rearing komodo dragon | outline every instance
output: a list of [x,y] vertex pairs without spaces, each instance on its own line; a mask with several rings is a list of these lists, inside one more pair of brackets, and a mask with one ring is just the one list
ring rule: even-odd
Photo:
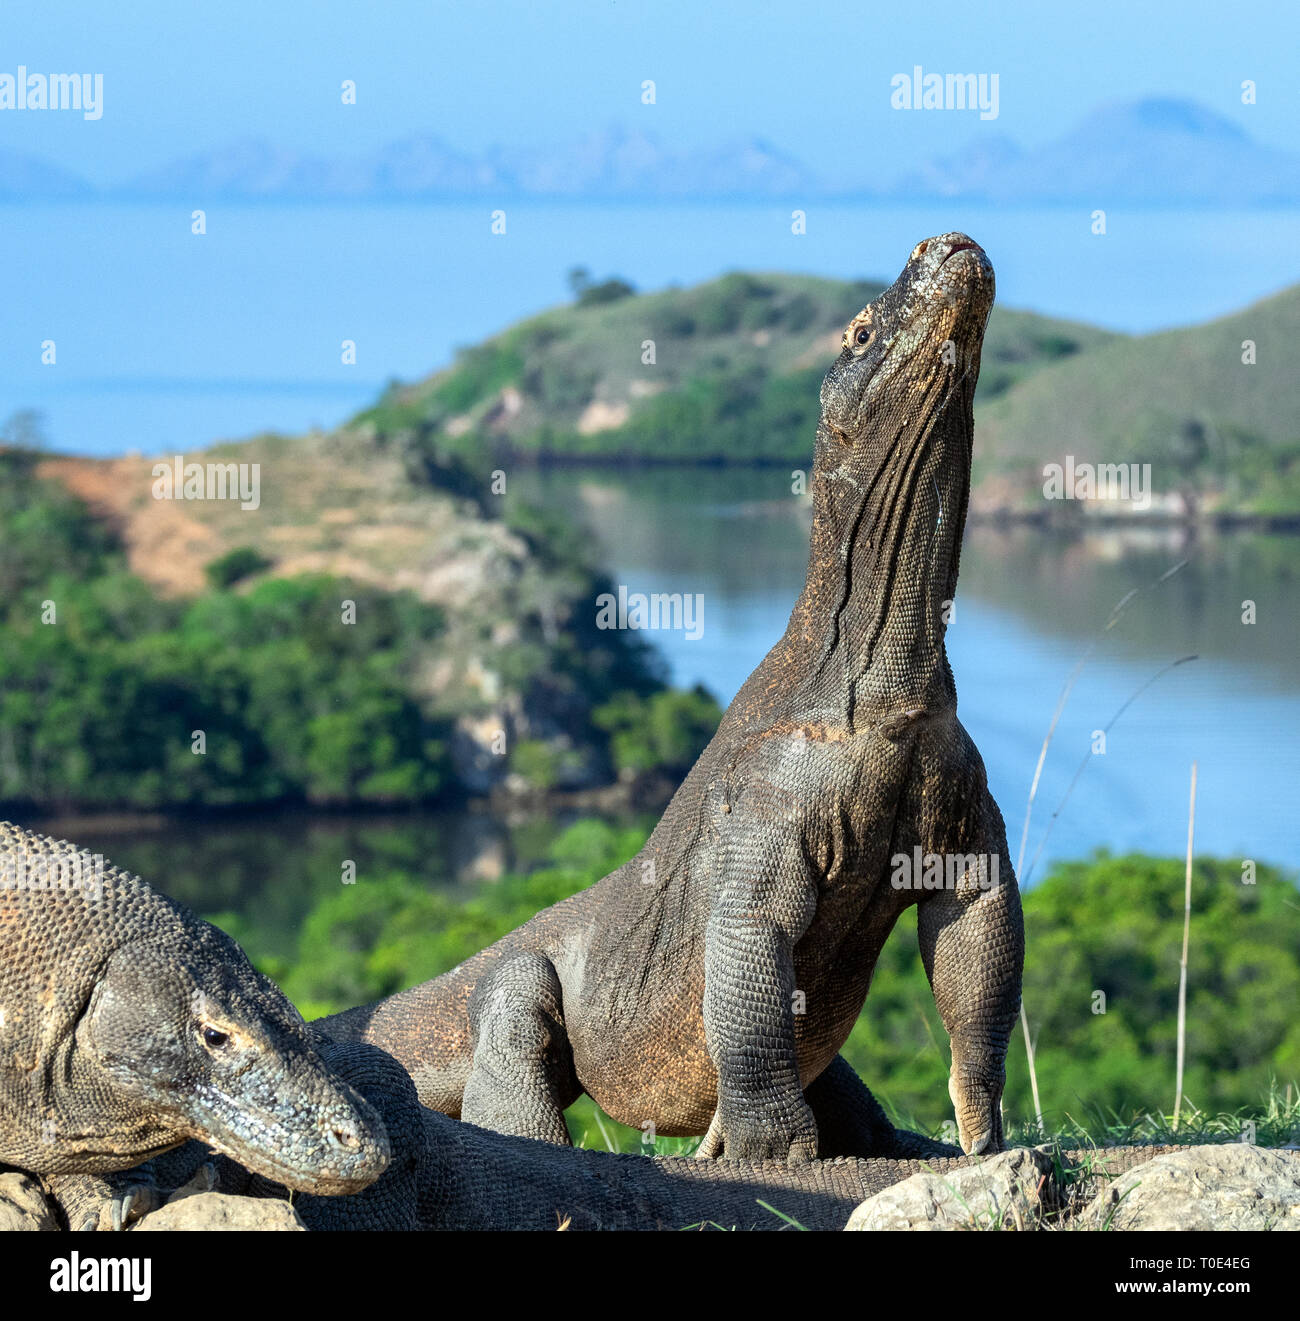
[[[1020,997],[1024,937],[1017,887],[981,757],[957,718],[955,687],[944,644],[967,508],[973,443],[972,402],[995,279],[985,252],[964,234],[950,233],[917,244],[897,281],[850,322],[821,390],[808,576],[785,633],[742,688],[640,854],[587,890],[547,910],[459,967],[419,987],[317,1024],[335,1040],[366,1039],[394,1055],[410,1070],[425,1106],[507,1133],[568,1142],[562,1111],[585,1089],[614,1118],[666,1134],[704,1134],[707,1154],[800,1161],[833,1154],[887,1154],[893,1133],[871,1095],[838,1053],[861,1009],[881,946],[905,907],[917,903],[920,950],[952,1048],[950,1087],[962,1147],[969,1153],[1001,1149],[1004,1060]],[[919,852],[959,861],[944,889],[899,888],[893,859]]]

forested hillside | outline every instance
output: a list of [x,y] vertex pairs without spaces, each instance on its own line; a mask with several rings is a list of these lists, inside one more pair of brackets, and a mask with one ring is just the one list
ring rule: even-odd
[[[591,604],[602,582],[572,536],[527,512],[510,523],[424,482],[400,485],[408,519],[418,519],[434,548],[454,544],[461,571],[439,582],[410,571],[414,554],[401,515],[367,510],[352,492],[333,492],[368,554],[349,554],[345,537],[332,541],[327,504],[293,481],[313,460],[306,440],[290,459],[272,445],[242,449],[263,462],[270,503],[255,517],[224,501],[194,504],[219,530],[194,520],[155,557],[150,520],[182,518],[175,503],[150,499],[147,462],[127,461],[110,488],[119,505],[113,518],[70,494],[67,482],[95,475],[95,465],[0,450],[0,801],[27,808],[232,806],[297,801],[329,806],[416,803],[509,785],[537,790],[608,783],[619,771],[682,773],[711,734],[719,712],[709,697],[666,689],[657,660],[634,633],[597,630]],[[185,564],[195,541],[207,556],[206,587],[190,589]],[[281,534],[299,520],[311,538],[319,527],[328,546],[309,553]],[[406,575],[384,571],[389,556],[405,554]]]

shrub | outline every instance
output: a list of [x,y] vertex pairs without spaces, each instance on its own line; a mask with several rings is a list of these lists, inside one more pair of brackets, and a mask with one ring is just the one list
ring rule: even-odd
[[611,755],[617,770],[634,774],[657,770],[676,776],[688,771],[712,736],[721,717],[721,710],[715,699],[699,685],[689,691],[671,690],[644,696],[624,692],[593,711],[592,717],[597,726],[609,732]]
[[614,302],[636,294],[635,286],[617,277],[584,287],[579,294],[577,301],[579,307],[598,306]]
[[239,546],[209,562],[205,569],[205,574],[210,584],[217,589],[226,589],[245,579],[272,567],[272,561],[252,546]]

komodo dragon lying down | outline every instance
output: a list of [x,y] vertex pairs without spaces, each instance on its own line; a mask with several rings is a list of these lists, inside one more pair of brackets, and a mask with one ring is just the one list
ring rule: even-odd
[[387,1167],[390,1146],[382,1121],[368,1103],[322,1063],[299,1013],[273,983],[256,973],[235,941],[134,877],[75,847],[0,822],[0,1161],[40,1175],[122,1171],[195,1137],[260,1173],[298,1189],[324,1194],[352,1194],[374,1181]]
[[[589,889],[547,910],[451,972],[386,1000],[321,1022],[331,1037],[374,1042],[412,1073],[424,1105],[504,1133],[568,1142],[562,1111],[584,1090],[623,1123],[669,1135],[704,1134],[710,1155],[796,1161],[837,1154],[899,1154],[871,1097],[838,1053],[863,1005],[877,954],[905,907],[917,904],[921,953],[952,1048],[950,1087],[962,1147],[969,1152],[1000,1150],[1005,1053],[1019,1003],[1024,941],[1017,886],[980,755],[956,716],[956,694],[943,637],[955,590],[970,479],[974,393],[995,278],[983,250],[955,232],[918,243],[896,283],[850,322],[822,387],[813,482],[813,525],[806,583],[784,635],[745,684],[640,854]],[[896,860],[937,856],[945,877],[901,875]]]
[[[792,1165],[774,1159],[761,1162],[657,1158],[581,1150],[490,1132],[420,1107],[409,1075],[388,1055],[363,1043],[322,1044],[323,1059],[376,1106],[392,1138],[394,1154],[389,1170],[363,1193],[342,1197],[295,1196],[293,1206],[308,1228],[326,1230],[554,1230],[562,1226],[584,1230],[673,1230],[708,1224],[746,1229],[783,1229],[790,1218],[808,1229],[841,1230],[858,1203],[921,1170],[944,1172],[972,1163],[972,1157],[913,1160],[837,1158]],[[153,1162],[161,1191],[182,1186],[246,1196],[283,1197],[286,1191],[224,1159],[212,1161],[197,1142]],[[117,1193],[109,1180],[54,1180],[54,1190],[70,1225],[92,1227],[102,1206]],[[1089,1167],[1109,1178],[1172,1149],[1152,1146],[1063,1152],[1064,1165]],[[1084,1179],[1078,1195],[1093,1191],[1093,1179]],[[194,1174],[207,1165],[206,1178],[191,1184]]]

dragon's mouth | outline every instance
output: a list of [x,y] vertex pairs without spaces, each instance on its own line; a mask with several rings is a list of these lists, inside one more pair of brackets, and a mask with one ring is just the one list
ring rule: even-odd
[[356,1194],[380,1176],[391,1162],[390,1141],[380,1118],[362,1098],[354,1095],[341,1106],[315,1107],[314,1122],[301,1124],[275,1106],[250,1097],[234,1098],[215,1084],[201,1087],[185,1111],[190,1135],[253,1170],[299,1191],[322,1195]]
[[956,243],[944,258],[940,265],[944,265],[960,252],[967,251],[979,251],[978,245],[971,241]]

